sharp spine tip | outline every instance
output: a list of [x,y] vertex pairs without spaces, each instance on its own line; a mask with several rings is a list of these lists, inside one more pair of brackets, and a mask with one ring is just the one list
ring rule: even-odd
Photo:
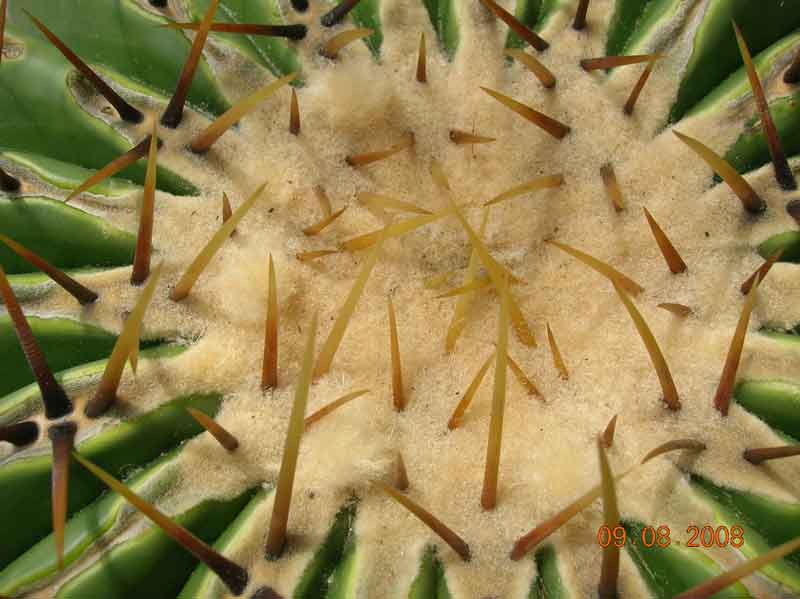
[[298,99],[296,91],[293,87],[292,91],[290,107],[290,125],[289,129],[291,134],[296,136],[299,135],[301,128],[300,113]]
[[648,61],[647,65],[637,81],[626,102],[623,109],[624,114],[631,116],[633,114],[635,106],[643,89],[650,77],[654,68],[656,61],[655,59]]
[[746,42],[736,22],[732,21],[734,31],[758,110],[762,126],[771,157],[776,179],[780,186],[787,191],[797,190],[797,184],[783,148],[780,137],[771,115],[768,102],[758,73],[754,65]]
[[751,313],[755,304],[760,281],[757,277],[747,296],[728,351],[718,387],[714,399],[714,406],[723,416],[727,416],[732,398],[737,373],[742,353]]
[[569,380],[569,374],[568,370],[549,323],[546,323],[546,331],[554,365],[559,372],[560,377],[564,380]]
[[394,486],[397,490],[405,492],[409,487],[409,481],[406,467],[402,452],[398,451],[396,457],[396,468]]
[[427,51],[425,34],[421,32],[418,54],[418,58],[416,74],[416,80],[421,83],[427,83]]
[[618,416],[616,413],[610,420],[601,437],[604,445],[609,450],[613,445],[617,424]]
[[144,283],[150,274],[152,247],[152,240],[154,221],[154,209],[157,174],[157,156],[158,146],[157,123],[154,119],[148,145],[148,158],[140,212],[140,217],[131,278],[131,285],[140,285]]
[[683,260],[679,253],[663,230],[646,207],[642,207],[652,233],[666,262],[669,269],[673,274],[679,274],[687,271],[687,265]]
[[406,409],[407,400],[404,389],[403,382],[399,343],[395,310],[391,296],[388,297],[388,318],[390,333],[390,347],[392,378],[392,387],[394,408],[398,412],[402,412]]
[[[231,217],[233,212],[231,205],[230,200],[226,192],[223,192],[222,197],[222,222],[223,224],[228,221]],[[235,229],[231,234],[233,236],[235,233]]]
[[48,430],[48,435],[52,445],[53,465],[51,474],[52,516],[54,536],[59,571],[64,568],[64,529],[67,515],[68,503],[68,492],[70,456],[73,450],[75,438],[77,431],[77,426],[74,422],[68,421],[52,425]]

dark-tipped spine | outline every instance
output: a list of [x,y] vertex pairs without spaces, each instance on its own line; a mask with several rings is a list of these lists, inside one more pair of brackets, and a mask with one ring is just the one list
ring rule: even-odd
[[4,235],[0,234],[0,241],[8,247],[15,253],[34,267],[48,276],[83,305],[87,305],[92,303],[98,299],[98,294],[83,285],[32,251]]
[[143,119],[142,113],[126,101],[101,79],[97,73],[76,54],[58,37],[38,19],[24,9],[23,10],[39,30],[48,40],[80,73],[90,81],[95,88],[117,111],[123,120],[133,123],[140,123]]
[[299,104],[296,91],[293,87],[292,91],[290,107],[290,123],[289,130],[291,134],[297,136],[301,130],[301,124]]
[[586,20],[589,4],[589,0],[580,0],[573,22],[573,29],[577,31],[583,30],[586,26]]
[[759,113],[762,127],[772,160],[776,180],[783,189],[789,191],[797,189],[797,183],[790,167],[779,135],[771,114],[763,87],[746,42],[737,24],[733,21],[733,26],[740,51]]
[[416,80],[421,83],[427,83],[427,51],[425,34],[423,32],[420,37],[416,75]]
[[480,0],[483,5],[499,19],[505,23],[517,36],[529,44],[538,51],[543,52],[549,47],[549,43],[523,24],[513,15],[500,6],[493,0]]
[[166,109],[161,118],[161,123],[166,127],[174,129],[182,122],[184,108],[195,73],[202,57],[202,53],[217,9],[219,0],[211,0],[203,20],[196,34],[186,61],[178,79],[175,91]]
[[332,27],[342,22],[345,18],[358,4],[361,0],[344,0],[322,16],[320,20],[321,24],[326,27]]
[[73,404],[62,387],[56,380],[35,338],[1,265],[0,267],[0,292],[13,325],[21,347],[39,387],[47,419],[56,419],[71,413],[73,409]]
[[74,446],[75,437],[77,432],[77,424],[68,421],[54,425],[47,431],[52,444],[53,465],[51,477],[52,517],[57,559],[59,570],[64,568],[64,531],[67,515],[70,456]]

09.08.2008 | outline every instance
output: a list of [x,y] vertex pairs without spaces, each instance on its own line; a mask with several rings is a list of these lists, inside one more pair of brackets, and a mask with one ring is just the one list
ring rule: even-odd
[[[639,535],[631,535],[624,526],[611,527],[606,524],[598,528],[597,541],[600,546],[605,548],[612,544],[620,548],[629,543],[636,545],[640,544],[646,548],[658,547],[663,548],[669,547],[673,541],[670,526],[662,525],[657,527],[647,526],[642,527]],[[686,547],[694,548],[725,547],[741,548],[744,543],[744,530],[741,526],[735,525],[730,527],[722,525],[715,527],[708,525],[689,525],[686,530],[689,539],[684,543]]]

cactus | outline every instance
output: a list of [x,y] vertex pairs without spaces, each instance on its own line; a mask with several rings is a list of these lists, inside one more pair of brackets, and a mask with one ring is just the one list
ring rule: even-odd
[[[75,0],[1,0],[0,7],[0,288],[6,313],[0,324],[0,596],[302,599],[638,596],[731,597],[800,594],[800,511],[796,487],[800,432],[796,263],[800,261],[796,177],[800,163],[800,91],[793,75],[800,59],[800,10],[788,0]],[[712,542],[692,543],[691,527],[713,531]]]

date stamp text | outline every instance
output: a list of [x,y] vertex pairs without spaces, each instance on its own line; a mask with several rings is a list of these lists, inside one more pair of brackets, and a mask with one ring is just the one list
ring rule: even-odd
[[[613,544],[621,548],[627,544],[649,548],[665,548],[670,546],[673,541],[671,530],[669,526],[663,525],[657,527],[645,526],[636,534],[630,534],[628,530],[622,526],[611,527],[604,525],[598,529],[597,542],[603,549]],[[744,531],[742,527],[737,525],[731,526],[689,525],[686,530],[687,538],[686,542],[681,544],[691,548],[729,547],[740,548],[744,543]]]

